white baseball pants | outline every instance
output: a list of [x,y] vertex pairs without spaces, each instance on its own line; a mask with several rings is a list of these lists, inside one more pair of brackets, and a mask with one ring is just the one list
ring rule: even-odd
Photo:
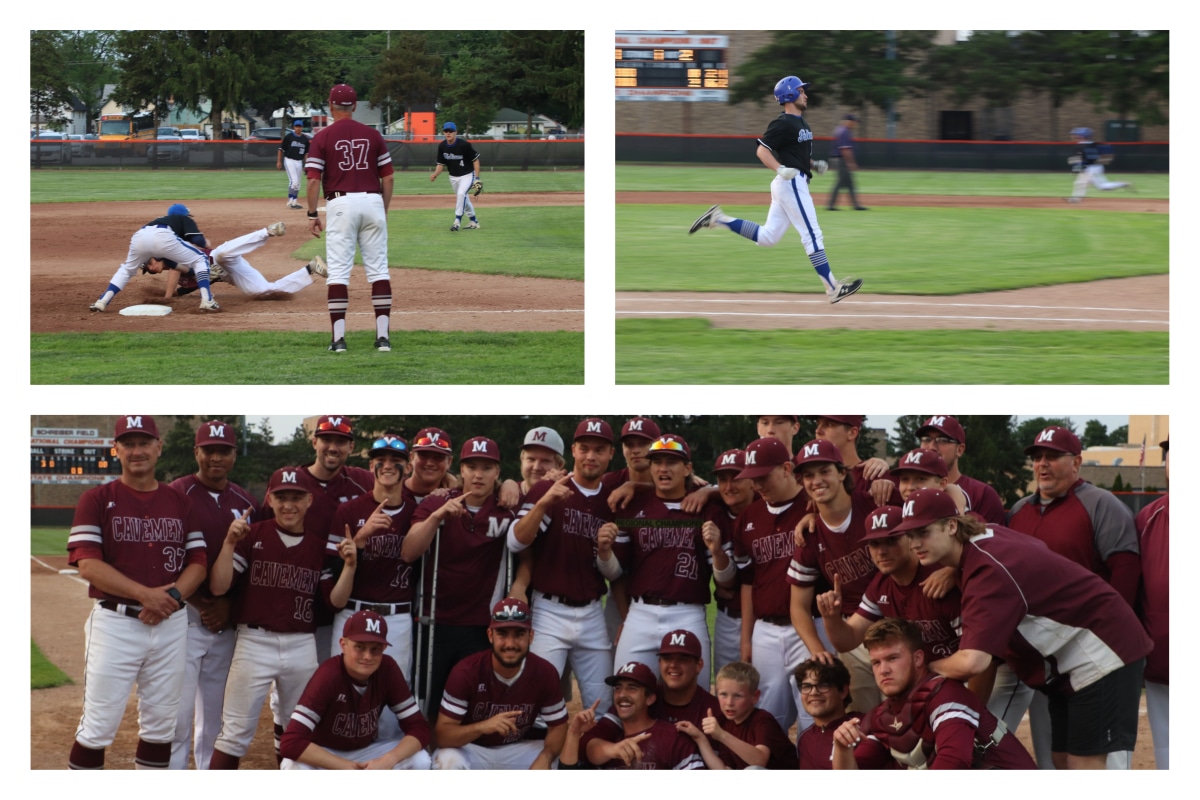
[[473,172],[462,176],[450,176],[450,182],[456,195],[455,214],[455,223],[460,222],[465,212],[471,218],[475,218],[475,209],[468,192],[475,179]]
[[432,769],[439,770],[527,770],[544,748],[544,742],[539,740],[516,742],[497,747],[485,747],[469,743],[460,748],[442,748],[434,751],[432,761]]
[[295,293],[313,284],[313,280],[306,268],[301,268],[276,281],[269,281],[243,257],[261,247],[270,236],[265,227],[224,243],[212,251],[212,260],[221,264],[227,273],[225,280],[247,294],[258,294],[276,291],[280,292]]
[[[380,739],[366,747],[350,751],[329,750],[330,753],[355,762],[362,763],[382,756],[394,749],[401,742],[402,738],[396,739]],[[412,756],[397,763],[392,770],[426,770],[431,768],[431,760],[429,754],[422,749]],[[280,764],[280,770],[319,770],[322,768],[305,764],[286,758]]]
[[759,228],[756,242],[759,246],[770,247],[780,242],[790,226],[796,229],[802,240],[806,253],[810,255],[824,248],[822,232],[817,222],[814,205],[806,178],[801,174],[788,182],[777,175],[771,184],[772,200],[766,222]]
[[1004,721],[1007,728],[1015,734],[1035,695],[1035,691],[1020,681],[1010,667],[1005,663],[1001,663],[997,670],[992,693],[987,704],[988,709],[996,718]]
[[530,647],[531,652],[551,662],[561,676],[568,662],[578,681],[584,706],[588,707],[599,698],[604,709],[611,705],[611,690],[603,681],[612,674],[612,642],[608,635],[601,602],[597,600],[584,607],[571,607],[549,599],[541,592],[533,591],[532,622],[534,637]]
[[710,642],[705,607],[692,604],[682,604],[674,606],[657,606],[634,599],[631,603],[614,655],[612,675],[621,666],[631,661],[637,661],[647,665],[659,678],[658,653],[664,635],[675,630],[688,630],[695,634],[700,641],[702,654],[709,652]]
[[110,279],[110,283],[118,289],[123,289],[131,278],[135,276],[142,265],[152,258],[167,259],[177,262],[181,270],[191,269],[198,274],[208,272],[208,257],[199,248],[180,239],[171,229],[150,226],[141,228],[132,235],[126,259]]
[[1162,684],[1145,681],[1145,694],[1148,718],[1152,734],[1156,765],[1156,769],[1161,770],[1169,769],[1169,684]]
[[357,245],[361,253],[368,282],[374,282],[389,279],[387,247],[387,221],[381,193],[350,193],[326,202],[326,258],[329,275],[326,284],[348,285]]
[[778,625],[760,620],[756,621],[752,635],[751,661],[760,674],[760,700],[757,706],[772,714],[786,732],[795,721],[798,725],[798,734],[812,725],[812,717],[805,711],[800,699],[799,690],[792,675],[795,668],[810,657],[810,652],[792,625]]
[[193,755],[196,769],[207,769],[212,756],[213,747],[220,729],[225,688],[234,650],[236,635],[234,630],[228,629],[218,634],[210,631],[201,623],[199,611],[193,606],[188,606],[189,625],[187,635],[186,668],[180,696],[179,713],[171,752],[170,769],[187,769],[189,753]]
[[303,182],[304,172],[304,164],[303,160],[284,157],[282,160],[288,179],[288,196],[289,200],[298,200],[301,186]]
[[1089,183],[1100,190],[1105,191],[1121,188],[1128,186],[1128,182],[1118,182],[1110,181],[1106,178],[1104,166],[1099,163],[1084,167],[1076,177],[1072,196],[1076,198],[1083,198],[1086,194]]
[[730,663],[740,661],[741,619],[730,616],[722,611],[718,610],[715,617],[713,651],[712,672],[714,680],[716,674],[721,668]]

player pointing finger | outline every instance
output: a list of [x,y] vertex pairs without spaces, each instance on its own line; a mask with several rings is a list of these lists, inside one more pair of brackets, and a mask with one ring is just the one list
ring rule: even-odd
[[252,509],[248,508],[243,512],[238,512],[227,533],[226,544],[235,544],[245,537],[250,532],[250,525],[247,519]]
[[840,576],[836,572],[833,576],[833,591],[822,593],[817,598],[817,604],[822,618],[827,618],[833,616],[840,616],[842,612],[842,600]]

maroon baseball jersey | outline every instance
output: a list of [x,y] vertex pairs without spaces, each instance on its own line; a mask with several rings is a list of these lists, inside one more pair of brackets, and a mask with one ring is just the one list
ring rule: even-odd
[[870,556],[867,544],[862,541],[868,517],[876,505],[869,495],[855,494],[852,498],[852,507],[849,516],[838,531],[832,530],[818,514],[815,533],[807,536],[804,547],[796,547],[787,574],[788,584],[804,587],[815,586],[822,575],[832,585],[834,574],[839,576],[842,595],[842,613],[849,616],[856,610],[864,592],[877,570]]
[[[714,717],[721,718],[722,714],[719,702],[712,694],[698,685],[691,699],[686,705],[673,705],[666,702],[664,686],[659,683],[655,701],[647,710],[652,718],[672,723],[687,721],[701,729],[703,720],[711,709]],[[586,751],[587,742],[598,736],[607,741],[617,741],[623,726],[616,712],[615,706],[610,706],[607,712],[598,718],[595,726],[581,738],[580,751]]]
[[[688,736],[676,730],[674,724],[658,719],[647,729],[629,735],[634,736],[649,732],[651,736],[637,744],[643,756],[641,761],[627,766],[621,759],[613,759],[596,767],[600,769],[613,770],[685,770],[706,768],[693,740]],[[625,735],[622,728],[612,737],[600,737],[603,741],[616,742],[629,737]]]
[[910,620],[921,627],[923,641],[930,661],[946,657],[957,651],[959,646],[961,619],[961,593],[957,587],[951,589],[943,598],[935,600],[925,596],[921,583],[942,567],[936,565],[921,565],[911,583],[906,586],[896,582],[893,576],[876,573],[867,588],[855,613],[872,622],[886,617]]
[[390,656],[383,655],[378,669],[368,679],[365,686],[354,681],[345,669],[343,655],[339,654],[323,662],[309,680],[296,706],[280,742],[280,752],[283,757],[298,760],[310,743],[331,751],[346,752],[364,748],[377,740],[379,716],[386,706],[394,713],[405,736],[414,736],[425,749],[431,741],[431,730],[398,665]]
[[888,699],[859,722],[864,738],[855,750],[855,759],[860,769],[884,769],[896,761],[909,768],[1036,770],[1033,759],[1011,732],[1006,732],[995,742],[993,738],[998,722],[982,702],[963,683],[928,673],[905,698]]
[[[168,485],[187,496],[205,539],[208,561],[211,565],[219,554],[230,526],[235,519],[249,510],[247,519],[252,518],[258,507],[258,502],[243,487],[228,481],[224,489],[216,491],[202,484],[194,473],[177,479]],[[210,596],[207,579],[197,590],[197,595]]]
[[[739,724],[721,715],[716,715],[723,730],[743,741],[754,746],[761,745],[767,747],[771,754],[765,768],[771,770],[793,770],[798,768],[796,749],[773,715],[756,707],[743,723]],[[749,764],[722,744],[714,743],[714,749],[720,759],[731,769],[744,770]]]
[[759,498],[742,512],[734,526],[734,550],[743,585],[751,584],[753,609],[756,618],[773,617],[790,617],[790,587],[787,580],[788,569],[795,549],[794,540],[794,528],[806,514],[806,497],[802,490],[791,501],[775,508]]
[[[67,546],[70,566],[78,566],[79,560],[99,559],[130,579],[148,587],[161,587],[174,582],[186,567],[192,564],[208,566],[205,539],[200,520],[183,494],[161,482],[154,491],[146,492],[133,490],[118,479],[86,491],[77,503]],[[103,592],[93,585],[89,585],[88,597],[137,606],[137,601]]]
[[506,735],[497,733],[483,735],[474,740],[473,744],[488,747],[495,747],[514,743],[526,737],[535,720],[540,717],[550,728],[567,723],[567,714],[557,671],[550,662],[532,653],[527,655],[521,671],[510,685],[500,680],[493,669],[491,649],[465,657],[455,666],[446,681],[439,714],[462,724],[474,724],[505,712],[520,711],[515,721],[516,732]]
[[719,516],[726,516],[717,505],[709,504],[697,516],[683,512],[678,501],[664,501],[652,492],[639,494],[619,513],[616,520],[619,530],[612,552],[630,576],[629,591],[632,598],[647,596],[686,604],[707,605],[711,598],[709,587],[712,581],[711,555],[702,540],[701,529],[706,521],[718,522]]
[[989,524],[1004,524],[1006,519],[1006,513],[1003,502],[995,488],[984,482],[962,474],[955,483],[966,495],[969,505],[968,510],[974,512]]
[[797,738],[796,746],[798,761],[798,768],[802,770],[832,770],[832,754],[834,742],[833,735],[839,727],[847,721],[858,716],[848,714],[823,727],[815,723],[803,731]]
[[1145,680],[1168,685],[1169,665],[1169,496],[1163,496],[1143,509],[1135,519],[1139,537],[1143,577],[1140,587],[1138,608],[1147,633],[1154,643],[1154,648],[1148,657],[1144,674]]
[[960,588],[962,595],[962,636],[959,649],[979,650],[1004,659],[1023,682],[1034,688],[1068,693],[1082,689],[1122,666],[1146,656],[1153,647],[1132,609],[1111,586],[1091,571],[1054,552],[1038,539],[1000,526],[989,526],[985,533],[975,536],[964,546],[960,562]]
[[312,533],[305,533],[294,546],[287,546],[280,533],[273,519],[251,524],[251,530],[235,547],[233,560],[235,597],[233,607],[233,619],[239,624],[255,625],[275,633],[313,633],[317,627],[315,605],[328,603],[333,580],[329,572],[323,569],[326,559],[325,537]]
[[[297,471],[297,480],[312,496],[312,502],[305,516],[305,530],[311,532],[319,532],[323,536],[328,535],[336,537],[339,542],[345,534],[344,528],[332,529],[333,518],[340,505],[363,494],[371,494],[375,481],[369,471],[358,467],[343,466],[330,481],[322,481],[312,475],[307,465]],[[274,514],[269,504],[265,502],[260,513],[254,520],[274,518]]]
[[[359,552],[351,598],[362,602],[394,604],[414,601],[417,572],[414,565],[401,559],[401,548],[410,528],[416,504],[406,498],[399,507],[384,507],[391,520],[390,527],[369,537]],[[360,530],[379,505],[372,493],[368,492],[340,505],[335,513],[330,536],[326,544],[326,558],[337,558],[337,546],[345,532],[345,526],[349,524],[352,537]],[[341,530],[343,535],[335,538],[331,532]]]
[[[588,602],[599,599],[606,593],[605,582],[596,566],[597,532],[602,525],[613,520],[614,516],[607,503],[609,496],[618,483],[610,478],[614,473],[605,476],[596,492],[587,495],[572,481],[567,484],[572,490],[571,496],[553,506],[549,514],[542,519],[533,547],[534,559],[531,588],[546,594],[565,598],[573,602]],[[529,491],[519,511],[518,519],[528,514],[555,482],[543,479]]]
[[[494,592],[500,581],[507,551],[507,534],[516,517],[515,513],[497,505],[497,493],[486,498],[483,506],[474,511],[464,505],[462,514],[444,520],[439,537],[437,564],[438,580],[436,615],[438,623],[468,626],[485,626],[489,624]],[[454,490],[447,496],[432,496],[425,498],[417,508],[412,521],[413,526],[425,520],[449,500],[462,494],[462,490]],[[432,558],[426,563],[432,573]]]
[[357,192],[380,193],[382,188],[380,179],[394,172],[391,156],[384,139],[378,131],[352,119],[342,119],[321,130],[313,137],[305,163],[306,177],[322,179],[324,192],[328,195],[333,192]]

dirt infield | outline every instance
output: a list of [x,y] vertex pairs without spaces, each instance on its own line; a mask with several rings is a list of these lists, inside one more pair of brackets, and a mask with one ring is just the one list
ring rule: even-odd
[[[118,308],[140,302],[169,303],[176,312],[148,323],[156,331],[269,330],[326,331],[329,324],[323,281],[297,294],[259,301],[229,286],[216,289],[222,313],[202,314],[195,294],[163,301],[163,276],[137,276],[121,294],[119,305],[100,315],[87,310],[125,255],[129,235],[139,226],[163,213],[161,200],[114,203],[31,204],[31,332],[36,333],[114,331],[140,332],[148,329],[147,319],[117,315]],[[584,285],[582,281],[469,274],[407,268],[394,264],[391,277],[397,299],[391,317],[392,330],[547,331],[583,331]],[[201,200],[189,204],[210,242],[220,243],[251,230],[250,226],[282,219],[289,223],[288,236],[269,242],[252,256],[251,263],[269,279],[279,278],[303,265],[289,254],[308,238],[303,212],[287,209],[275,199]],[[543,193],[539,194],[488,194],[488,206],[583,205],[583,193]],[[368,287],[358,271],[350,286],[350,310],[346,321],[350,330],[374,329]],[[447,199],[442,196],[393,197],[391,210],[445,208]]]
[[[716,328],[805,330],[835,328],[866,330],[966,329],[1039,331],[1082,330],[1169,331],[1169,275],[1160,275],[994,292],[946,296],[914,296],[859,294],[837,305],[830,305],[823,297],[792,294],[669,292],[617,292],[616,313],[618,319],[704,317]],[[1057,198],[924,196],[918,195],[860,195],[866,206],[1013,208],[1072,208]],[[702,208],[714,203],[731,205],[770,202],[763,192],[690,193],[619,192],[617,203],[650,204],[692,204]],[[1086,209],[1169,214],[1169,201],[1126,196],[1086,198]]]

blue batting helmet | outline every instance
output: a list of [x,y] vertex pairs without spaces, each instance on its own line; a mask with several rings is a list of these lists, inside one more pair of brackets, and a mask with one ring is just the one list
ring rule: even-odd
[[1085,138],[1091,137],[1093,132],[1090,128],[1084,127],[1077,127],[1070,132],[1074,136]]
[[774,88],[774,96],[781,105],[790,102],[794,102],[798,100],[801,88],[810,85],[795,76],[787,76],[778,81]]
[[167,211],[167,215],[178,215],[191,216],[190,210],[185,205],[177,203],[170,206]]

